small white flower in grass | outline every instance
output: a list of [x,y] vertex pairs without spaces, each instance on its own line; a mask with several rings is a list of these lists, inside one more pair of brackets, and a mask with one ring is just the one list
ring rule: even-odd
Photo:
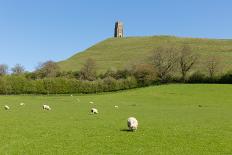
[[127,123],[129,130],[134,131],[136,131],[138,127],[138,122],[136,118],[134,117],[129,117],[127,121]]
[[91,104],[94,104],[94,102],[92,101],[88,102]]
[[120,108],[116,105],[113,107],[118,108]]
[[25,104],[23,102],[19,104],[22,106]]
[[4,108],[5,110],[9,110],[11,108],[9,106],[5,105]]
[[70,96],[73,97],[72,93]]

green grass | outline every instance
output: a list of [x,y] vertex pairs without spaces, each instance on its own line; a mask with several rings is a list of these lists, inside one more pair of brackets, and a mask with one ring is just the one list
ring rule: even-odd
[[[232,150],[232,125],[231,121],[232,115],[232,94],[231,96],[232,85],[172,85],[156,86],[114,93],[108,93],[96,95],[66,96],[0,96],[0,106],[2,107],[6,104],[12,108],[8,111],[0,108],[0,155],[36,155],[41,154],[46,155],[57,154],[55,155],[88,154],[147,154],[206,155],[231,154]],[[131,116],[137,117],[140,126],[136,132],[127,132],[126,119]],[[90,115],[90,108],[93,107],[88,101],[94,101],[99,112],[99,115]],[[52,111],[43,111],[41,105],[45,103],[52,107]],[[26,106],[20,106],[19,102],[24,102]],[[120,109],[115,109],[113,105],[118,105]],[[81,102],[76,102],[78,97]],[[197,106],[202,104],[202,107]]]
[[88,58],[92,58],[96,60],[97,66],[99,72],[103,72],[110,68],[111,69],[121,69],[132,65],[136,63],[147,62],[147,59],[156,48],[162,46],[180,46],[184,44],[187,44],[192,47],[193,51],[198,53],[201,57],[197,66],[196,64],[195,70],[204,70],[203,66],[206,57],[210,55],[215,55],[221,59],[221,62],[226,70],[232,69],[232,40],[203,39],[191,38],[182,38],[167,36],[155,36],[151,37],[138,37],[116,38],[111,38],[101,42],[97,44],[82,52],[78,53],[66,60],[59,62],[61,69],[66,71],[71,70],[75,71],[80,69]]

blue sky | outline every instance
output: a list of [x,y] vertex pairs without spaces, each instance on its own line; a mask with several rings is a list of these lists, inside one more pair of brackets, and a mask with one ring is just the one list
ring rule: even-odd
[[27,70],[33,70],[39,62],[50,60],[59,61],[67,58],[79,51],[81,51],[98,42],[113,36],[114,21],[119,20],[124,22],[126,36],[171,35],[190,37],[215,38],[223,38],[232,39],[232,8],[232,1],[228,0],[0,0],[0,63],[8,64],[10,67],[17,63],[24,65]]

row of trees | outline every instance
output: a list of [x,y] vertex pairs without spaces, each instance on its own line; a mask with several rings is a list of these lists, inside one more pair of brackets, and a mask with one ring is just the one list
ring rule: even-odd
[[[21,74],[25,73],[25,69],[22,65],[18,64],[15,65],[15,66],[11,68],[12,74]],[[0,75],[4,75],[8,74],[9,70],[9,67],[5,64],[0,64]]]
[[80,70],[75,72],[71,71],[68,72],[60,70],[58,64],[52,61],[48,61],[39,65],[34,72],[26,72],[23,66],[18,64],[11,69],[12,74],[8,74],[8,67],[5,65],[0,65],[0,94],[17,94],[24,93],[47,94],[72,93],[93,93],[100,92],[121,90],[152,85],[157,84],[170,82],[203,83],[232,83],[232,72],[216,77],[220,62],[218,58],[214,56],[211,56],[204,60],[204,65],[199,66],[196,68],[205,68],[207,74],[200,72],[195,69],[194,73],[189,74],[195,65],[198,65],[200,56],[193,52],[189,46],[185,45],[180,47],[161,47],[156,49],[149,57],[147,62],[131,66],[121,70],[107,70],[105,73],[97,74],[97,66],[95,60],[88,58]]
[[[47,61],[39,65],[34,72],[26,72],[23,66],[17,63],[12,69],[11,67],[12,74],[21,75],[25,75],[29,79],[39,79],[57,77],[75,78],[81,80],[86,80],[93,81],[99,78],[104,78],[108,76],[114,77],[116,79],[125,78],[134,74],[138,77],[138,72],[150,72],[151,76],[157,76],[161,82],[165,82],[174,73],[179,72],[182,81],[186,80],[188,72],[192,69],[199,59],[199,55],[193,52],[190,47],[185,45],[185,46],[177,48],[178,47],[161,47],[156,49],[149,58],[148,63],[138,64],[127,68],[132,68],[129,70],[127,69],[115,71],[109,70],[106,73],[97,75],[96,68],[96,62],[92,59],[87,59],[80,71],[74,71],[76,72],[68,71],[70,72],[61,71],[59,66],[55,62],[51,61]],[[219,69],[220,60],[215,56],[209,56],[205,61],[203,66],[208,73],[208,77],[214,77]],[[0,75],[8,75],[8,66],[4,64],[0,64]]]
[[[168,78],[173,74],[175,74],[171,76],[177,76],[177,72],[181,75],[181,79],[180,80],[184,82],[187,80],[187,75],[196,64],[198,63],[199,59],[199,55],[191,51],[193,50],[189,47],[189,46],[185,45],[179,48],[169,47],[163,48],[165,47],[158,48],[156,49],[151,57],[151,63],[154,67],[156,70],[157,75],[160,79],[162,81],[167,81]],[[205,68],[205,71],[208,72],[208,77],[213,78],[218,70],[219,66],[219,60],[217,57],[213,56],[208,56],[205,60],[203,64],[198,68]]]

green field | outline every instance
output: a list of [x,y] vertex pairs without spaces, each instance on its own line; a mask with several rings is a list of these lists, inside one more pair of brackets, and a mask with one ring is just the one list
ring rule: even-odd
[[222,66],[220,70],[226,69],[225,71],[232,69],[232,40],[207,39],[189,38],[183,38],[167,36],[154,36],[152,37],[137,37],[115,38],[111,38],[101,42],[93,46],[82,52],[78,53],[66,60],[62,61],[58,63],[62,69],[67,71],[71,70],[75,71],[80,69],[83,65],[87,58],[91,58],[95,60],[97,65],[98,72],[103,72],[109,69],[122,69],[129,66],[129,67],[134,64],[148,61],[148,58],[151,54],[157,47],[164,46],[180,46],[186,44],[190,46],[196,54],[197,54],[201,57],[198,62],[198,65],[195,66],[195,70],[204,71],[204,62],[208,56],[213,55],[217,56],[221,61]]
[[[55,155],[88,154],[147,154],[206,155],[232,154],[232,97],[231,93],[232,85],[181,85],[173,84],[143,88],[120,92],[94,95],[54,96],[0,96],[0,105],[2,108],[0,112],[0,155],[36,155],[41,154],[46,155],[57,154]],[[136,132],[127,132],[126,119],[131,116],[137,117],[140,126]],[[90,115],[90,108],[95,106],[99,111],[99,115]],[[52,107],[52,111],[43,111],[41,106],[45,103]],[[9,105],[11,109],[7,111],[3,109],[4,104]],[[25,106],[19,106],[20,102],[24,102]],[[114,108],[115,104],[119,106],[119,110]],[[90,101],[94,101],[94,105],[89,104]],[[80,100],[78,103],[77,98]]]

